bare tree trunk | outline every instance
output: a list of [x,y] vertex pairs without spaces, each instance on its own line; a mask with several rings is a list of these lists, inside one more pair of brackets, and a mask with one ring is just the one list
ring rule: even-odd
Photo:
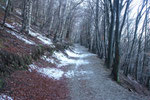
[[100,52],[99,46],[99,42],[98,38],[100,38],[98,34],[99,34],[99,24],[98,26],[99,22],[99,0],[96,0],[96,9],[95,13],[96,11],[95,24],[95,35],[96,33],[95,37],[96,41],[95,46],[96,46],[96,50],[98,53],[97,54],[99,55],[99,50]]
[[104,15],[104,55],[106,59],[107,54],[107,50],[106,37],[106,20]]
[[[131,1],[132,0],[127,0],[127,2],[125,12],[123,18],[123,19],[120,30],[119,31],[119,36],[121,40],[121,36],[124,25],[126,18],[128,9],[130,5]],[[122,1],[123,1],[124,0],[122,0]]]
[[36,11],[34,23],[35,25],[37,23],[39,14],[39,0],[36,0]]
[[112,75],[114,80],[118,82],[119,80],[119,71],[120,57],[120,52],[119,47],[120,43],[119,34],[119,27],[120,21],[119,23],[120,17],[120,12],[119,7],[120,9],[119,4],[119,0],[115,0],[116,12],[116,21],[115,36],[115,57],[113,66]]
[[26,31],[25,32],[29,33],[29,32],[31,26],[32,14],[32,7],[33,1],[31,0],[24,0],[23,3],[23,7],[24,5],[22,13],[23,15],[22,28],[21,32],[22,31]]
[[128,76],[128,72],[129,68],[128,63],[128,58],[129,60],[128,56],[130,44],[130,37],[129,33],[130,35],[129,30],[129,25],[130,27],[128,15],[129,12],[127,12],[127,27],[126,25],[127,29],[127,36],[128,42],[127,53],[125,58],[124,65],[125,69],[124,67],[124,72],[125,76]]
[[114,39],[113,41],[114,37],[114,30],[113,32],[114,28],[114,16],[115,16],[113,4],[112,4],[111,0],[109,0],[110,4],[111,14],[111,22],[109,30],[109,34],[108,45],[108,56],[106,60],[108,61],[106,61],[107,63],[107,67],[110,68],[112,64],[112,59],[113,59],[112,55],[113,49],[113,43]]
[[6,2],[5,14],[3,20],[2,27],[5,25],[6,19],[8,15],[9,11],[10,3],[12,1],[8,0]]
[[142,39],[144,31],[145,24],[146,16],[143,24],[143,25],[141,34],[139,40],[138,44],[138,48],[137,52],[138,50],[136,58],[135,71],[134,73],[136,74],[134,75],[136,80],[138,80],[138,75],[139,61],[139,57],[141,53],[141,51]]
[[[147,40],[148,42],[147,38],[148,28],[148,21],[149,11],[150,9],[148,9],[148,1],[145,2],[147,2],[146,7],[146,12],[145,25],[145,36],[144,49],[144,53],[143,62],[142,67],[143,65],[142,70],[142,80],[145,85],[145,79],[144,81],[145,75],[143,75],[145,72],[146,66],[148,65],[147,62],[147,55],[146,54],[148,46],[147,44],[148,44]],[[150,88],[149,84],[148,87]],[[148,82],[147,82],[148,84],[150,83]],[[150,78],[149,77],[149,79],[150,79]],[[148,81],[149,81],[149,80],[148,79]]]
[[28,20],[27,33],[29,33],[31,27],[32,17],[32,9],[33,1],[32,0],[28,1],[30,2],[29,7]]

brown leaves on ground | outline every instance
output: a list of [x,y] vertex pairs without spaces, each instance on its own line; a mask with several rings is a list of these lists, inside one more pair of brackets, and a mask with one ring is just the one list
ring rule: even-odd
[[7,32],[3,30],[0,30],[1,45],[2,45],[1,49],[2,49],[9,52],[17,54],[25,54],[23,53],[28,54],[30,54],[31,50],[34,50],[32,49],[36,47],[35,46],[27,44],[22,41],[18,39],[14,36]]
[[7,85],[10,91],[10,96],[14,98],[14,100],[64,100],[68,99],[68,91],[66,81],[65,79],[58,80],[54,80],[47,77],[43,77],[43,76],[36,72],[20,71],[16,71],[18,72],[13,73],[9,79],[7,79]]

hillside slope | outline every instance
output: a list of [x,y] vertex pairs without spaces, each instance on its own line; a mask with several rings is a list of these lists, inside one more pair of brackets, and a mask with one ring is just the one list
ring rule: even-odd
[[[45,78],[37,73],[36,71],[31,71],[32,65],[30,64],[34,63],[38,63],[44,66],[45,65],[52,67],[56,67],[55,66],[54,64],[50,64],[45,61],[41,59],[41,56],[51,56],[54,50],[61,50],[65,49],[68,45],[56,44],[52,43],[51,39],[46,37],[43,33],[39,31],[35,31],[36,29],[34,25],[32,29],[31,28],[29,34],[22,32],[20,32],[21,26],[21,21],[20,14],[18,10],[16,10],[16,13],[11,14],[9,18],[8,17],[4,27],[0,27],[0,90],[1,94],[0,98],[1,100],[6,99],[10,100],[12,99],[16,100],[33,98],[37,100],[38,99],[42,99],[47,98],[51,99],[58,98],[66,98],[65,94],[66,94],[67,91],[64,84],[65,84],[64,80],[59,81],[47,78]],[[2,9],[0,9],[1,10],[0,17],[0,23],[2,23],[3,18],[4,14]],[[8,95],[12,96],[10,97],[6,96]],[[61,89],[65,91],[60,91]],[[57,96],[52,96],[55,95]]]

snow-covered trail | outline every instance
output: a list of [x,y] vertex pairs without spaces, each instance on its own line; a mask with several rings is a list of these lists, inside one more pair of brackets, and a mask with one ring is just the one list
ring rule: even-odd
[[[77,59],[76,64],[71,66],[68,70],[72,70],[73,74],[74,72],[74,77],[68,79],[69,84],[68,86],[70,90],[70,92],[71,100],[150,100],[150,98],[148,97],[143,97],[136,94],[130,92],[126,89],[125,89],[113,81],[108,77],[111,74],[102,66],[102,62],[97,56],[90,53],[89,53],[87,49],[79,45],[75,45],[75,50],[73,50],[81,56],[74,56],[75,59]],[[88,61],[88,64],[80,64],[79,66],[78,62],[80,62],[80,60]],[[83,72],[82,74],[79,72]]]

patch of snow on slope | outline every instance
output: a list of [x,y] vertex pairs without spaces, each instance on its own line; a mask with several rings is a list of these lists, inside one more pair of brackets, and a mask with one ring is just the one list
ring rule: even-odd
[[63,76],[64,72],[62,70],[54,68],[40,68],[36,65],[34,64],[29,65],[30,68],[29,71],[32,72],[32,70],[36,70],[37,72],[43,74],[41,75],[48,76],[50,78],[57,80],[58,80]]
[[53,55],[53,57],[54,57],[61,61],[64,61],[71,60],[69,59],[61,52],[57,52],[55,51]]
[[44,56],[41,58],[49,63],[51,63],[57,65],[59,64],[52,58],[49,58],[49,57]]
[[21,27],[22,25],[16,22],[13,22],[14,27],[15,26],[17,26]]
[[5,23],[6,26],[13,29],[14,28],[16,28],[8,23]]
[[0,8],[4,9],[5,11],[5,7],[0,4]]
[[50,77],[48,78],[52,78],[58,80],[63,76],[64,72],[62,70],[54,68],[41,68],[37,71],[40,73],[44,75]]
[[45,56],[43,56],[42,59],[50,63],[54,64],[55,63],[54,59],[49,58]]
[[16,33],[12,31],[6,31],[9,33],[15,36],[19,39],[23,41],[28,44],[32,45],[36,45],[36,43],[30,40],[26,40],[28,39],[24,36]]
[[30,65],[29,66],[29,71],[32,72],[32,70],[37,70],[38,68],[36,65],[32,64]]
[[29,34],[34,37],[35,37],[41,41],[45,44],[48,45],[52,45],[53,44],[51,40],[51,39],[48,38],[41,35],[41,34],[33,32],[34,31],[30,31]]
[[12,98],[6,95],[2,94],[0,96],[0,100],[14,100]]
[[16,9],[16,13],[20,15],[22,15],[22,13],[20,9]]
[[[59,68],[63,66],[69,65],[65,63],[62,63],[62,62],[58,63],[53,58],[49,58],[45,56],[42,57],[43,60],[47,61],[49,63],[55,64]],[[61,63],[61,64],[60,64]]]

